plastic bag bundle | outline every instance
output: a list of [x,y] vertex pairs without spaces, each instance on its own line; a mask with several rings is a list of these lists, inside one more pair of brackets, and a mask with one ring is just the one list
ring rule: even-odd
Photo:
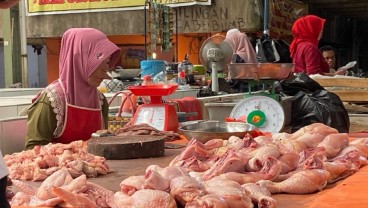
[[282,93],[292,97],[292,106],[291,131],[294,132],[307,125],[318,122],[323,123],[338,130],[341,133],[348,133],[350,124],[348,113],[339,97],[335,94],[326,90],[315,81],[305,74],[304,73],[300,73],[287,80],[283,80],[281,83]]

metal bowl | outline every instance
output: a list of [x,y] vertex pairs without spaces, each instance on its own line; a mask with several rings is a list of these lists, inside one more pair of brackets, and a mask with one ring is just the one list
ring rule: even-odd
[[254,80],[267,79],[278,80],[287,79],[292,73],[292,69],[293,71],[294,64],[290,63],[260,63],[256,64],[242,63],[236,63],[234,64],[229,64],[229,74],[232,79],[250,79]]
[[237,136],[241,138],[251,131],[256,129],[256,127],[252,125],[246,123],[238,122],[227,122],[211,121],[202,122],[179,127],[179,133],[185,136],[189,140],[195,138],[200,141],[204,143],[212,139],[223,139],[227,140],[231,136]]
[[111,72],[111,77],[122,80],[130,80],[138,77],[141,72],[141,69],[115,69],[115,70]]

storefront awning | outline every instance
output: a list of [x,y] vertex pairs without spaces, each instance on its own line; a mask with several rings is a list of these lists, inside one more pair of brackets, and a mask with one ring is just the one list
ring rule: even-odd
[[[130,10],[136,10],[143,9],[144,5],[149,1],[143,0],[131,0],[127,1],[123,0],[55,0],[51,1],[47,0],[26,0],[27,12],[27,16],[43,15],[54,14],[77,13],[96,12],[111,11]],[[211,0],[154,0],[151,2],[162,4],[166,4],[172,7],[186,6],[199,5],[211,5]]]

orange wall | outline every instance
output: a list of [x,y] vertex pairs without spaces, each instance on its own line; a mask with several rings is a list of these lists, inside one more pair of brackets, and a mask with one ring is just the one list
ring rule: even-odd
[[59,60],[60,48],[60,43],[61,39],[57,38],[53,39],[46,39],[47,57],[47,83],[50,83],[55,80],[58,79],[59,75],[58,64]]
[[[178,61],[182,61],[187,53],[189,54],[189,61],[193,64],[200,64],[198,53],[200,48],[200,45],[205,39],[197,34],[191,34],[187,35],[178,35]],[[60,50],[60,46],[61,38],[46,38],[47,58],[47,82],[50,83],[58,78],[59,71],[58,69],[58,65]],[[135,45],[139,47],[144,48],[144,35],[125,35],[123,36],[109,36],[109,39],[113,42],[118,45],[122,45],[130,47]],[[175,60],[176,50],[175,46],[176,39],[175,35],[173,38],[174,46],[169,53],[161,53],[159,45],[154,52],[157,53],[157,59],[166,61],[171,62]]]

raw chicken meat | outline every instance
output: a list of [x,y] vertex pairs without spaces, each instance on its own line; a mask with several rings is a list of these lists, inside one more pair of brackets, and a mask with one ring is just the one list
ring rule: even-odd
[[328,158],[336,156],[342,149],[348,146],[349,142],[349,135],[345,133],[334,133],[326,136],[323,140],[323,141],[318,144],[317,147],[323,147],[325,150],[325,154]]
[[351,141],[349,145],[353,146],[359,151],[360,155],[366,158],[368,158],[368,138],[360,138],[362,139],[358,139]]
[[246,183],[248,184],[243,184],[242,187],[249,192],[250,197],[253,203],[258,205],[258,208],[276,208],[277,206],[277,201],[271,197],[271,193],[265,188],[260,186],[253,183]]
[[55,196],[52,191],[52,188],[55,187],[60,187],[64,185],[69,184],[73,179],[67,169],[64,168],[58,171],[57,171],[48,177],[41,185],[38,189],[36,196],[40,199],[46,200],[51,198],[55,197]]
[[320,123],[315,123],[304,127],[293,133],[293,138],[304,143],[305,144],[310,148],[312,147],[316,147],[320,142],[322,142],[327,135],[339,133],[337,130],[324,124]]
[[215,178],[210,179],[212,180],[205,181],[205,186],[208,187],[220,187],[222,186],[227,187],[231,187],[239,189],[242,189],[241,185],[238,182],[224,178],[219,177],[215,177]]
[[178,177],[184,176],[188,176],[189,174],[187,169],[180,167],[174,166],[170,166],[163,168],[159,166],[155,165],[150,165],[146,170],[144,185],[145,188],[148,188],[157,190],[161,190],[163,191],[168,190],[171,180]]
[[197,197],[192,201],[187,203],[185,207],[186,208],[231,208],[228,204],[221,196],[214,194],[208,194],[206,195]]
[[191,201],[196,197],[205,195],[206,193],[204,185],[198,181],[194,178],[189,176],[181,176],[183,177],[178,177],[172,180],[170,184],[170,193],[181,205],[185,206],[186,203]]
[[264,187],[269,190],[271,194],[278,193],[302,194],[313,193],[313,192],[322,190],[326,185],[330,175],[328,171],[320,169],[315,169],[311,170],[306,170],[297,172],[287,179],[281,182],[275,182],[268,180],[262,180],[257,182],[256,184]]
[[251,157],[246,166],[246,170],[249,171],[257,171],[261,170],[266,159],[266,158],[271,157],[277,158],[280,157],[281,154],[279,149],[274,145],[265,145],[267,146],[262,146],[252,152]]
[[243,173],[237,172],[228,172],[220,175],[219,177],[234,181],[240,184],[250,183],[254,183],[260,180],[272,180],[277,177],[279,176],[282,167],[280,162],[276,159],[272,157],[268,157],[265,161],[262,170],[259,172],[241,172]]
[[123,180],[120,184],[120,188],[121,192],[130,196],[136,192],[136,191],[144,188],[145,175],[141,175],[139,176],[131,176]]
[[170,181],[154,170],[149,170],[145,175],[144,189],[145,188],[157,190],[165,191],[169,189],[170,185]]
[[247,194],[248,192],[241,188],[237,188],[224,186],[206,186],[206,191],[210,194],[217,195],[223,199],[228,205],[228,207],[245,208],[253,208],[254,206],[251,201],[251,200]]
[[62,188],[57,187],[53,187],[52,190],[53,194],[59,197],[64,201],[69,204],[76,208],[97,208],[96,204],[91,200],[87,197],[81,194],[75,194]]
[[284,133],[279,133],[272,136],[272,137],[275,142],[275,143],[279,143],[283,145],[287,151],[291,151],[300,152],[305,149],[313,147],[316,147],[327,135],[335,133],[339,133],[337,130],[326,125],[321,123],[316,123],[309,125],[302,128],[292,134]]
[[136,192],[131,196],[126,195],[121,192],[116,192],[114,196],[115,205],[119,208],[177,208],[177,206],[175,200],[171,197],[169,193],[163,191],[157,190],[145,189],[143,189]]
[[87,153],[86,148],[83,147],[83,141],[75,141],[69,144],[52,143],[42,146],[36,146],[31,150],[24,151],[10,155],[5,155],[4,159],[9,170],[9,178],[14,179],[40,181],[42,181],[59,169],[64,168],[68,169],[73,178],[75,178],[85,173],[89,177],[95,177],[100,174],[106,174],[112,171],[110,171],[105,158]]
[[247,163],[248,159],[240,156],[233,150],[229,149],[225,156],[221,158],[208,170],[203,173],[202,177],[204,180],[208,180],[214,177],[223,173],[230,172],[244,172],[246,163]]
[[299,162],[299,158],[300,158],[299,154],[295,152],[289,152],[280,156],[278,159],[280,162],[282,166],[282,170],[281,170],[280,174],[284,174],[289,172],[295,170]]

